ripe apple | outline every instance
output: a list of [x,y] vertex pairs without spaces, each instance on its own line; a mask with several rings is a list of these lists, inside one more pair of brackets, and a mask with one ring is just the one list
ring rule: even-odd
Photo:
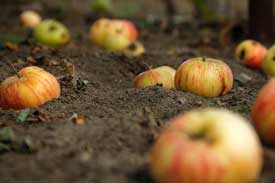
[[30,28],[34,28],[35,27],[39,24],[40,24],[41,20],[42,20],[41,16],[36,12],[31,10],[27,10],[27,11],[22,12],[20,16],[20,22],[21,22],[23,26]]
[[19,71],[17,75],[9,77],[2,82],[0,86],[0,107],[4,109],[15,109],[34,108],[39,106],[55,98],[59,98],[60,94],[60,85],[56,78],[51,74],[41,68],[33,66],[29,66]]
[[248,66],[255,69],[261,69],[262,62],[264,58],[267,51],[266,47],[264,46],[260,43],[256,41],[252,40],[246,40],[242,42],[237,46],[236,52],[235,54],[237,59]]
[[46,45],[51,46],[58,46],[63,45],[69,42],[70,38],[69,32],[67,28],[62,24],[59,22],[55,20],[48,19],[41,22],[39,25],[35,27],[34,32],[34,38],[39,42]]
[[129,39],[121,34],[119,33],[121,32],[115,32],[108,34],[105,39],[103,47],[108,50],[113,51],[121,51],[128,47],[130,44],[131,43]]
[[174,84],[175,69],[172,68],[168,66],[162,66],[144,72],[139,74],[135,79],[134,82],[134,87],[139,88],[141,88],[149,86],[153,86],[159,84],[163,85],[163,87],[170,89],[175,87]]
[[122,33],[125,33],[125,36],[131,41],[136,41],[138,37],[138,32],[136,27],[131,21],[127,20],[120,19],[116,19],[112,21],[112,27],[117,30],[119,30],[119,29],[123,31]]
[[275,96],[275,78],[272,78],[272,79],[268,81],[260,91],[258,97],[257,97],[252,109],[252,115],[253,123],[256,129],[264,141],[275,146],[275,132],[274,134],[275,126],[275,102],[274,104]]
[[89,36],[92,42],[99,46],[103,46],[105,41],[106,37],[107,34],[110,29],[111,20],[104,18],[102,18],[98,20],[91,26],[89,34]]
[[137,57],[145,53],[145,49],[142,43],[141,43],[137,41],[134,41],[136,42],[132,42],[130,45],[129,44],[127,48],[123,50],[123,54],[126,55],[126,56],[131,58],[132,57]]
[[207,108],[203,109],[194,110],[178,116],[170,121],[167,128],[163,130],[153,147],[150,154],[152,176],[158,183],[251,183],[257,180],[261,170],[263,162],[262,153],[262,149],[258,137],[253,128],[247,121],[240,116],[224,109]]
[[233,75],[231,70],[228,65],[221,61],[216,59],[201,57],[196,57],[198,58],[193,58],[183,62],[177,70],[175,77],[175,83],[176,89],[190,92],[194,93],[198,95],[209,97],[214,97],[224,95],[228,93],[231,89],[233,84]]
[[268,50],[263,62],[262,63],[262,68],[265,73],[272,76],[275,76],[275,45],[274,45]]

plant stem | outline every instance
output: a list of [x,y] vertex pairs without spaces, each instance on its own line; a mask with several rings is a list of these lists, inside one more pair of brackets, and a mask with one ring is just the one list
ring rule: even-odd
[[18,78],[22,78],[21,77],[18,72],[16,68],[15,68],[13,64],[10,64],[11,67],[13,71],[17,76]]

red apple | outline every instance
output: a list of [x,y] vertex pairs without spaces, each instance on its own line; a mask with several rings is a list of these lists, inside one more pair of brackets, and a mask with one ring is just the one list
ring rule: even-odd
[[124,20],[116,19],[112,21],[112,27],[115,29],[119,29],[124,31],[125,32],[125,36],[132,42],[132,41],[136,41],[138,36],[138,32],[136,27],[135,26],[131,21],[127,20]]
[[253,106],[252,111],[252,115],[253,123],[258,132],[264,141],[275,146],[275,132],[274,134],[275,128],[275,78],[274,78],[270,80],[269,80],[260,91],[258,96]]
[[160,135],[153,147],[150,154],[151,170],[153,178],[159,183],[251,183],[257,179],[261,171],[263,161],[262,154],[262,149],[258,137],[253,128],[247,121],[240,116],[224,109],[216,109],[210,108],[204,109],[194,110],[178,116],[170,121],[167,128]]
[[153,86],[159,84],[163,85],[163,87],[171,89],[172,88],[174,88],[174,77],[176,70],[168,66],[161,66],[141,73],[137,76],[136,77],[134,81],[134,86],[137,88],[141,88],[149,86]]
[[41,68],[33,66],[28,67],[24,68],[18,72],[18,75],[12,76],[3,81],[0,86],[0,107],[4,109],[15,109],[34,108],[39,106],[55,98],[59,98],[60,94],[60,85],[56,78],[51,74]]
[[248,66],[255,69],[261,69],[262,62],[266,54],[267,50],[265,46],[258,42],[253,40],[245,40],[238,45],[236,49],[236,53],[235,54],[237,59]]
[[176,89],[190,92],[194,93],[198,95],[209,97],[214,97],[224,95],[228,93],[231,89],[233,84],[233,75],[231,70],[228,65],[221,61],[216,59],[201,57],[196,57],[198,58],[193,58],[183,62],[177,70],[175,77],[175,83]]

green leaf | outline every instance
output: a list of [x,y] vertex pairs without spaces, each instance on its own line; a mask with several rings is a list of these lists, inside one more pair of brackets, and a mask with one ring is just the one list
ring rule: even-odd
[[27,119],[29,116],[31,112],[31,110],[29,109],[23,109],[25,110],[21,110],[18,115],[16,119],[16,122],[19,123],[24,123]]
[[17,44],[24,41],[26,39],[22,37],[14,34],[4,33],[0,33],[0,46],[3,46],[8,42],[12,43]]
[[15,135],[13,130],[10,128],[4,128],[0,129],[0,142],[11,142],[15,139]]

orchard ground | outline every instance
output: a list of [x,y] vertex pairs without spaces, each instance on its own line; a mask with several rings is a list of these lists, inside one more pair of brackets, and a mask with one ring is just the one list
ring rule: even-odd
[[[153,183],[149,175],[148,162],[148,153],[160,130],[170,118],[179,113],[200,107],[223,107],[239,113],[250,120],[251,107],[258,91],[266,81],[265,75],[257,71],[252,70],[234,61],[234,44],[222,48],[218,46],[218,33],[217,28],[201,27],[195,22],[184,23],[176,28],[171,35],[160,29],[158,23],[140,31],[140,40],[144,43],[147,53],[139,58],[130,59],[119,54],[109,53],[96,47],[89,42],[87,34],[91,21],[87,21],[87,14],[66,11],[61,20],[66,24],[71,31],[73,42],[66,46],[58,49],[51,49],[40,47],[32,42],[20,44],[18,53],[4,48],[0,50],[0,76],[1,80],[13,74],[12,70],[5,64],[8,62],[12,63],[19,69],[30,64],[30,56],[36,60],[38,65],[58,76],[62,74],[67,62],[75,65],[77,79],[89,81],[87,85],[77,87],[69,82],[62,81],[62,95],[60,99],[48,103],[40,108],[40,112],[55,119],[39,122],[27,122],[20,124],[15,122],[18,112],[0,110],[0,127],[11,127],[18,137],[30,137],[33,143],[34,152],[30,153],[7,152],[0,155],[0,182],[56,182],[63,183],[72,182]],[[228,95],[215,98],[204,98],[192,94],[174,90],[170,90],[157,86],[140,89],[133,89],[133,80],[136,75],[152,67],[167,65],[176,68],[186,59],[203,55],[222,59],[231,67],[234,74],[234,87]],[[22,9],[28,7],[25,3],[16,8],[6,0],[5,8],[1,9],[0,32],[11,32],[25,37],[28,33],[18,24],[18,15]],[[265,151],[264,155],[265,161],[263,172],[257,183],[269,183],[275,181],[275,149],[264,145]],[[70,119],[74,112],[85,117],[86,121],[84,125],[73,124]],[[55,15],[51,9],[44,9],[43,17],[51,17]],[[139,24],[142,20],[134,18],[135,23]]]

